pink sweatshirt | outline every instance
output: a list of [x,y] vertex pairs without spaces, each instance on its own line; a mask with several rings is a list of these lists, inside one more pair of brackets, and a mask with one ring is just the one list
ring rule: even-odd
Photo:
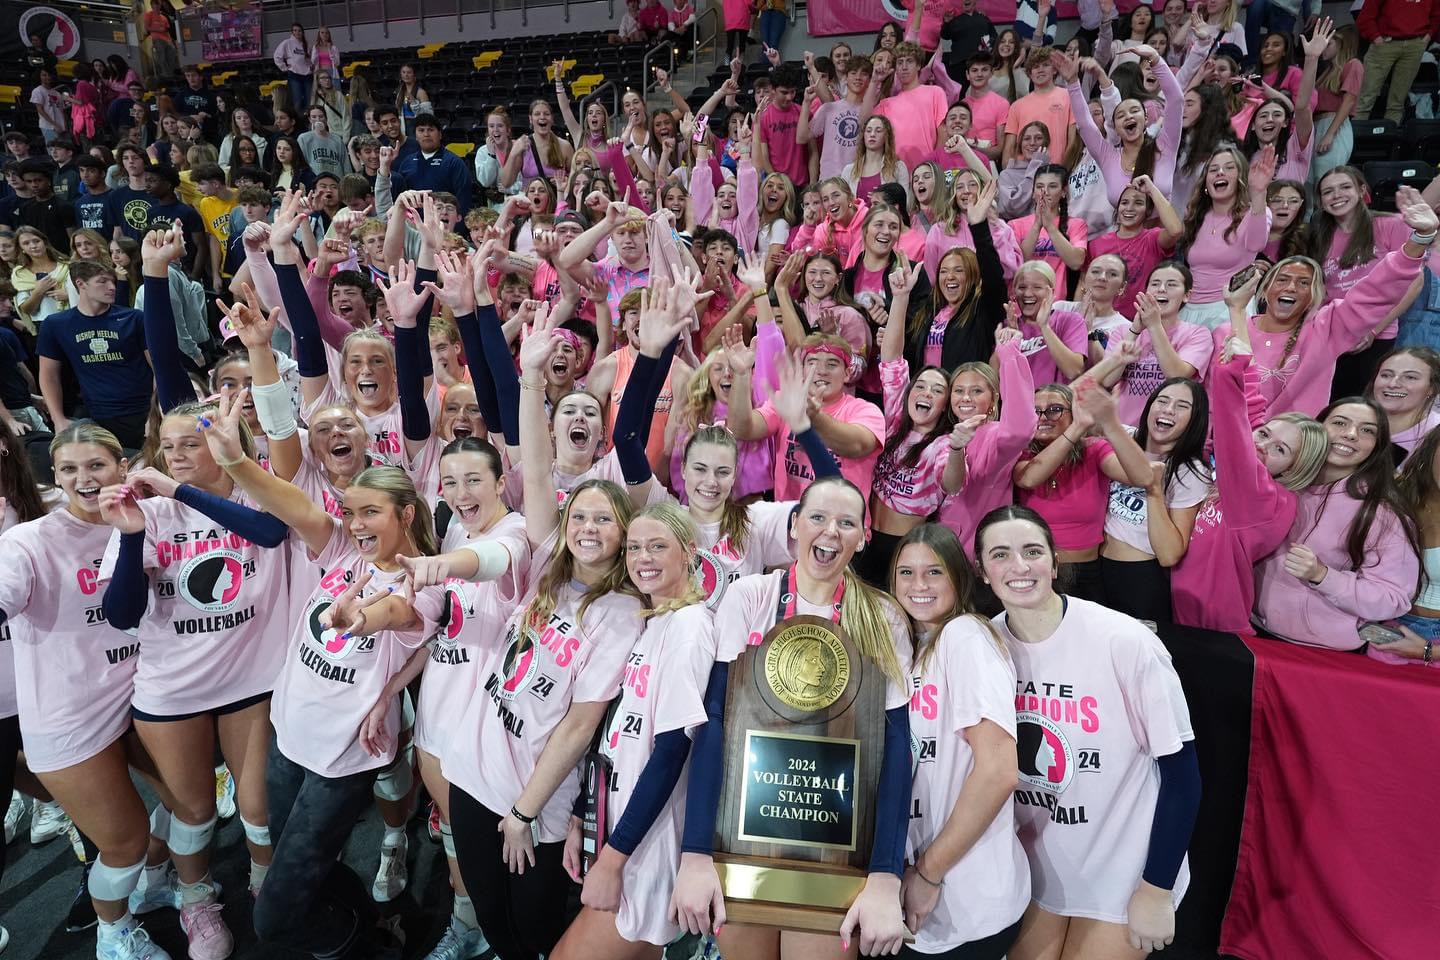
[[[748,157],[742,157],[738,163],[736,183],[738,216],[734,218],[717,218],[718,226],[732,233],[736,238],[741,252],[747,256],[755,254],[758,235],[759,214],[758,173],[753,163]],[[691,194],[696,224],[709,224],[717,186],[713,176],[706,176],[702,172],[691,181]]]
[[1212,366],[1209,382],[1216,477],[1216,492],[1204,502],[1196,515],[1186,555],[1171,573],[1174,622],[1225,632],[1247,631],[1255,595],[1254,572],[1258,561],[1282,548],[1295,517],[1297,496],[1272,478],[1256,454],[1245,402],[1244,371],[1250,359],[1239,355],[1229,362]]
[[957,534],[969,557],[973,560],[973,535],[981,519],[992,510],[1011,503],[1013,495],[1012,473],[1016,463],[1033,436],[1037,421],[1033,405],[1034,382],[1028,362],[1012,340],[997,347],[996,353],[999,361],[1002,404],[999,419],[985,423],[978,430],[965,451],[967,474],[964,487],[941,503],[937,519]]
[[[925,272],[933,285],[935,281],[939,262],[945,253],[956,246],[974,250],[973,240],[968,221],[963,220],[958,223],[953,232],[944,224],[936,224],[931,227],[926,237],[924,254]],[[1017,237],[1011,229],[996,229],[996,221],[992,221],[991,237],[1000,259],[1006,280],[1010,280],[1023,261]]]
[[1193,285],[1189,303],[1201,304],[1222,302],[1228,281],[1242,268],[1251,264],[1268,242],[1271,215],[1267,207],[1252,207],[1231,236],[1227,236],[1231,221],[1229,214],[1206,213],[1188,252],[1188,261],[1193,274]]
[[826,216],[815,229],[813,240],[806,246],[818,250],[827,250],[832,252],[843,261],[862,235],[862,224],[868,212],[868,206],[863,199],[856,199],[854,212],[848,224],[838,224]]
[[[1265,404],[1265,419],[1282,412],[1297,411],[1314,417],[1327,404],[1337,357],[1361,343],[1374,328],[1377,319],[1393,308],[1423,266],[1423,260],[1412,259],[1399,249],[1387,255],[1340,300],[1331,301],[1303,322],[1291,354],[1281,363],[1288,334],[1262,332],[1257,328],[1255,316],[1249,319],[1250,337],[1259,378],[1259,394]],[[1214,331],[1218,351],[1230,334],[1230,324],[1223,324]]]
[[[930,516],[946,497],[940,482],[950,449],[946,435],[939,436],[930,441],[919,454],[913,466],[901,466],[900,462],[917,443],[924,444],[924,434],[912,429],[907,437],[890,452],[882,454],[876,466],[874,492],[881,502],[898,513],[920,517]],[[908,399],[910,376],[909,363],[902,357],[891,361],[882,361],[879,365],[883,396],[887,439],[898,433]]]
[[[1096,127],[1079,82],[1067,86],[1077,130],[1086,147],[1097,162],[1105,181],[1110,203],[1116,205],[1132,177],[1122,167],[1122,147],[1112,143]],[[1156,139],[1157,150],[1151,179],[1163,194],[1171,194],[1182,129],[1182,112],[1176,108],[1163,113],[1161,129]],[[1162,60],[1154,70],[1167,104],[1182,104],[1185,95],[1170,67]]]

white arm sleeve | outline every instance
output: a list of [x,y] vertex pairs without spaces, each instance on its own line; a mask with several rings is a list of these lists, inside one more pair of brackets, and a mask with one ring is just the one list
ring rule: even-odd
[[478,564],[477,574],[473,578],[477,583],[496,579],[503,575],[510,566],[511,559],[509,551],[503,546],[493,541],[476,541],[461,545],[460,549],[467,550],[475,554]]
[[251,391],[259,421],[267,437],[273,440],[283,440],[296,433],[298,428],[292,403],[290,390],[282,380],[274,383],[253,385]]

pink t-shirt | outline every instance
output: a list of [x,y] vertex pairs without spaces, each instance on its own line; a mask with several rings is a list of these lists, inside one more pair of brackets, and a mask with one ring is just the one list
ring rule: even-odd
[[859,121],[860,107],[842,98],[823,104],[813,112],[810,122],[812,136],[819,140],[821,146],[820,165],[820,176],[822,180],[840,175],[844,168],[853,161],[860,128]]
[[[774,572],[743,577],[732,584],[724,600],[715,612],[716,662],[732,663],[750,646],[760,645],[766,632],[775,624],[778,602],[788,574],[784,569]],[[911,644],[907,618],[891,600],[883,604],[891,629],[893,646],[903,675],[908,677],[911,665]],[[905,706],[909,701],[910,692],[907,685],[886,678],[885,710]],[[814,604],[802,597],[797,597],[794,613],[833,618],[833,608],[828,604]]]
[[531,551],[522,514],[510,512],[472,542],[457,520],[452,522],[441,549],[445,553],[469,543],[498,543],[510,554],[510,570],[500,579],[478,583],[449,577],[444,588],[444,603],[436,631],[428,640],[428,661],[423,672],[414,728],[414,743],[429,754],[442,758],[453,734],[452,717],[474,694],[481,662],[488,660],[528,580],[528,570]]
[[341,516],[343,507],[343,491],[335,486],[322,466],[317,463],[308,443],[302,439],[302,460],[292,482],[314,502],[328,513],[337,518]]
[[[1051,383],[1068,383],[1070,378],[1061,373],[1050,351],[1038,324],[1028,320],[1022,320],[1020,327],[1022,338],[1020,345],[1021,352],[1028,358],[1034,384],[1043,385]],[[1049,324],[1067,348],[1083,356],[1087,354],[1088,329],[1084,317],[1076,313],[1052,308]]]
[[[914,669],[909,718],[914,767],[907,857],[912,863],[936,840],[954,811],[964,785],[974,766],[974,755],[966,732],[986,719],[1016,738],[1015,669],[1007,650],[981,620],[961,615],[945,625],[924,667]],[[1002,931],[1020,918],[1029,902],[1031,890],[1029,863],[1016,833],[1014,804],[1005,804],[963,857],[945,875],[936,907],[916,932],[915,951],[924,954],[942,953]]]
[[[657,735],[682,729],[689,736],[708,720],[703,699],[715,658],[716,641],[711,611],[705,605],[695,604],[649,619],[627,660],[619,703],[601,741],[601,752],[611,760],[611,794],[607,807],[608,827],[614,831],[652,754]],[[677,784],[650,828],[626,862],[616,928],[624,940],[664,945],[677,937],[680,929],[669,921],[669,907],[680,860],[680,847],[684,824],[686,791],[682,782]]]
[[[617,454],[612,450],[594,462],[591,468],[579,474],[567,474],[560,472],[558,465],[551,465],[551,475],[555,488],[558,505],[563,505],[574,488],[591,479],[608,480],[624,488],[626,484]],[[506,474],[506,485],[501,499],[512,509],[523,513],[524,505],[523,476],[523,464],[518,462],[511,465]],[[665,500],[668,495],[659,481],[651,484],[647,505]]]
[[721,536],[721,522],[697,523],[696,575],[707,596],[707,606],[712,610],[718,607],[729,585],[741,577],[794,562],[793,545],[789,535],[789,520],[796,503],[792,501],[773,502],[760,500],[751,503],[745,508],[749,518],[749,529],[742,548],[736,545],[729,536]]
[[[301,419],[307,421],[320,409],[334,405],[350,407],[362,421],[369,436],[367,450],[373,458],[386,465],[401,465],[404,459],[404,440],[399,399],[379,414],[367,415],[356,406],[339,374],[344,368],[340,354],[327,346],[331,372],[329,382],[313,402],[304,404],[301,411]],[[426,407],[432,424],[439,409],[439,396],[433,384],[426,396]]]
[[[179,501],[155,496],[139,503],[145,519],[144,568],[148,577],[148,602],[136,635],[142,647],[135,678],[134,708],[154,715],[175,715],[202,712],[272,691],[284,656],[288,609],[273,600],[286,594],[291,574],[289,550],[261,548]],[[118,555],[121,533],[113,531],[98,574],[101,584],[109,584]],[[232,502],[259,509],[238,485],[229,498]]]
[[897,93],[881,101],[874,109],[874,114],[886,117],[891,123],[895,139],[896,153],[911,171],[924,161],[934,147],[937,129],[944,121],[949,106],[946,96],[938,87],[921,85],[910,90]]
[[1166,250],[1159,243],[1161,228],[1156,227],[1143,230],[1133,238],[1122,238],[1112,231],[1093,238],[1089,241],[1087,266],[1101,255],[1111,254],[1120,257],[1126,265],[1126,285],[1115,301],[1115,311],[1128,317],[1134,317],[1136,295],[1145,289],[1149,274],[1156,264],[1174,253],[1174,249]]
[[316,584],[301,608],[272,701],[271,718],[276,734],[276,747],[293,762],[323,777],[336,778],[388,766],[393,761],[400,730],[400,710],[389,711],[385,733],[391,747],[380,757],[373,757],[359,744],[358,731],[392,676],[403,668],[414,650],[434,634],[446,600],[442,588],[428,586],[415,594],[414,610],[421,622],[410,631],[383,631],[371,636],[348,636],[322,626],[320,617],[349,586],[368,571],[373,576],[360,596],[367,597],[400,582],[404,571],[386,572],[374,567],[362,558],[339,521],[334,522],[330,539],[305,575],[319,574]]
[[[871,452],[862,458],[837,457],[842,475],[864,491],[870,489],[876,464],[886,435],[883,412],[872,403],[843,393],[820,409],[824,414],[841,423],[862,426],[877,439]],[[788,427],[769,401],[757,410],[766,423],[768,433],[776,439],[776,449],[774,495],[777,500],[797,500],[815,477],[808,456],[792,436]]]
[[[946,433],[931,440],[918,456],[913,466],[902,466],[901,462],[917,444],[925,442],[924,434],[912,430],[909,435],[889,453],[882,453],[876,467],[874,492],[885,505],[899,513],[917,517],[927,517],[937,509],[946,497],[940,481],[950,450]],[[908,362],[902,357],[892,361],[882,361],[879,366],[884,400],[887,435],[892,437],[898,430],[908,399],[910,375]]]
[[1363,84],[1365,70],[1363,60],[1353,57],[1343,67],[1340,75],[1339,92],[1331,92],[1323,83],[1317,83],[1315,93],[1315,113],[1317,117],[1337,112],[1345,95],[1349,94],[1358,97]]
[[970,136],[977,140],[995,144],[1002,141],[1010,110],[1010,103],[1006,98],[987,89],[977,99],[968,94],[963,101],[970,107],[972,118]]
[[[1154,551],[1148,534],[1148,502],[1145,490],[1140,487],[1112,480],[1104,530],[1106,536],[1153,557]],[[1180,466],[1166,488],[1166,502],[1171,509],[1192,507],[1202,503],[1209,496],[1211,479],[1208,471],[1192,464]],[[1154,462],[1159,462],[1160,457],[1146,454]]]
[[[531,567],[537,573],[519,607],[510,615],[502,638],[477,674],[481,680],[454,729],[461,732],[441,761],[444,777],[497,815],[507,814],[522,793],[550,736],[574,702],[607,702],[621,692],[626,662],[640,623],[641,600],[621,593],[605,593],[588,606],[582,618],[578,613],[586,588],[573,580],[556,590],[556,604],[546,623],[537,628],[524,622],[528,609],[557,543],[553,537],[533,553]],[[568,776],[537,814],[541,843],[564,841],[580,784],[578,775]]]
[[38,774],[65,769],[95,755],[124,734],[131,727],[130,706],[140,642],[107,624],[101,606],[104,591],[97,574],[113,529],[107,524],[90,524],[63,510],[7,530],[0,540],[0,607],[8,616],[0,628],[4,649],[13,650],[16,705],[29,768]]
[[[1016,488],[1017,504],[1034,509],[1050,526],[1056,547],[1061,550],[1082,551],[1098,547],[1103,539],[1104,522],[1111,482],[1101,468],[1103,461],[1114,452],[1110,442],[1100,438],[1088,438],[1084,441],[1082,456],[1078,462],[1065,461],[1048,482],[1034,489]],[[1022,463],[1034,457],[1028,453],[1020,458]]]
[[1213,211],[1206,214],[1187,253],[1187,261],[1193,273],[1193,285],[1189,303],[1202,304],[1223,302],[1225,291],[1229,281],[1240,269],[1252,263],[1268,242],[1271,216],[1268,206],[1257,209],[1252,207],[1231,236],[1227,236],[1231,222],[1229,214],[1220,215]]
[[[1343,230],[1336,230],[1322,267],[1325,280],[1326,302],[1344,297],[1357,283],[1371,272],[1385,255],[1401,248],[1410,236],[1410,229],[1399,216],[1380,215],[1372,217],[1372,228],[1374,240],[1374,258],[1352,267],[1342,267],[1339,263],[1351,236]],[[1398,317],[1379,333],[1378,339],[1394,339],[1398,333]]]
[[772,102],[762,116],[760,122],[761,137],[766,146],[768,160],[772,170],[786,174],[797,189],[809,182],[807,152],[806,147],[798,143],[796,137],[800,108],[797,103],[791,103],[787,109],[782,109]]
[[[1141,352],[1139,359],[1126,367],[1119,383],[1120,391],[1116,399],[1117,412],[1122,423],[1137,425],[1150,394],[1167,379],[1156,355],[1150,330],[1143,327],[1136,340]],[[1199,325],[1178,321],[1168,334],[1171,345],[1181,359],[1195,367],[1197,380],[1204,380],[1214,349],[1211,331]],[[1110,337],[1108,353],[1118,353],[1128,331],[1124,334]]]
[[[1035,643],[1022,642],[1009,632],[1004,614],[994,619],[1013,658],[1017,679],[1015,698],[1020,777],[1015,808],[1019,837],[1030,859],[1034,902],[1053,914],[1125,924],[1130,899],[1142,877],[1160,781],[1156,758],[1176,753],[1193,737],[1186,699],[1168,653],[1157,637],[1136,620],[1092,602],[1070,597],[1060,626],[1050,637]],[[1177,906],[1189,883],[1188,861],[1182,865],[1170,896]]]
[[[1066,299],[1068,284],[1066,265],[1058,253],[1047,229],[1042,227],[1038,234],[1032,258],[1044,261],[1054,269],[1056,277],[1055,299]],[[1082,218],[1070,217],[1064,227],[1065,236],[1074,245],[1085,251],[1088,244],[1088,226]],[[1018,245],[1027,236],[1035,221],[1036,217],[1032,214],[1009,221]]]
[[1057,159],[1065,155],[1073,125],[1073,116],[1069,94],[1065,87],[1055,86],[1046,92],[1034,91],[1022,97],[1010,106],[1004,132],[1019,138],[1025,126],[1032,122],[1040,122],[1046,126],[1050,135],[1049,157]]

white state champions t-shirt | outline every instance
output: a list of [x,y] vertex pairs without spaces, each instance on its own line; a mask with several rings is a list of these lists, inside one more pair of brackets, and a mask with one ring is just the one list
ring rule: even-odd
[[[442,758],[443,776],[498,816],[506,816],[524,789],[550,736],[574,702],[609,702],[620,693],[626,660],[643,627],[640,599],[620,593],[605,594],[590,604],[581,618],[579,609],[586,587],[574,580],[557,588],[555,608],[544,625],[534,628],[523,623],[537,584],[532,581],[524,599],[508,620],[501,641],[478,672],[479,684],[458,722],[451,746]],[[568,776],[537,815],[542,843],[564,841],[580,784],[578,773]],[[552,536],[532,556],[533,581],[538,581],[551,561],[557,540]]]
[[[1157,637],[1135,619],[1094,603],[1070,596],[1063,620],[1053,635],[1037,643],[1023,643],[1008,631],[1004,613],[994,619],[1010,651],[1016,670],[1017,745],[1021,783],[1017,789],[1015,811],[1020,839],[1030,859],[1034,900],[1047,912],[1125,924],[1129,901],[1143,874],[1160,779],[1155,758],[1175,753],[1193,737],[1186,700],[1169,655]],[[1177,876],[1171,899],[1177,906],[1189,882],[1188,859]]]
[[32,772],[56,772],[91,758],[124,734],[131,726],[130,709],[139,643],[133,636],[108,626],[101,608],[103,590],[97,574],[113,529],[107,524],[90,524],[63,510],[8,530],[0,540],[0,607],[8,616],[0,628],[5,647],[13,647],[17,704],[27,763]]
[[796,501],[773,502],[757,501],[747,505],[749,529],[742,548],[733,542],[729,536],[721,535],[721,522],[698,523],[697,578],[707,597],[707,604],[712,610],[717,609],[729,584],[743,576],[760,573],[767,568],[791,563],[794,559],[789,533],[789,519]]
[[[912,810],[908,829],[907,858],[911,863],[935,841],[949,819],[975,760],[964,731],[987,719],[1014,738],[1016,734],[1015,669],[1006,650],[986,626],[973,617],[960,616],[945,625],[923,669],[914,672],[909,716],[913,763]],[[936,907],[916,932],[915,951],[922,953],[942,953],[1002,931],[1020,918],[1031,898],[1030,867],[1016,833],[1014,806],[1006,803],[962,859],[945,876]]]
[[[149,598],[136,635],[142,647],[135,678],[134,707],[148,714],[170,716],[207,711],[272,691],[280,667],[289,630],[288,606],[274,602],[286,594],[290,571],[290,550],[261,548],[184,503],[163,496],[138,501],[145,520],[144,568],[147,574]],[[113,530],[100,570],[100,583],[109,584],[118,555],[121,533]],[[256,510],[256,503],[237,485],[228,499]]]
[[[609,831],[614,831],[652,754],[656,735],[682,729],[688,737],[707,720],[703,698],[715,657],[715,636],[711,610],[698,603],[652,618],[628,656],[621,696],[602,741],[601,750],[612,761],[611,794],[606,808]],[[679,781],[651,827],[625,864],[617,930],[624,939],[664,945],[677,937],[680,929],[669,921],[669,905],[678,868],[684,822],[686,772]]]

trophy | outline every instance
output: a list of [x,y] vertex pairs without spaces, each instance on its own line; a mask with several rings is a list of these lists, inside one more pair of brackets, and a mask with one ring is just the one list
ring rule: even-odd
[[882,758],[886,677],[877,665],[865,659],[838,624],[820,616],[800,615],[779,620],[757,645],[749,646],[730,667],[725,717],[726,752],[714,858],[731,922],[834,934],[867,878],[874,823],[874,798]]

